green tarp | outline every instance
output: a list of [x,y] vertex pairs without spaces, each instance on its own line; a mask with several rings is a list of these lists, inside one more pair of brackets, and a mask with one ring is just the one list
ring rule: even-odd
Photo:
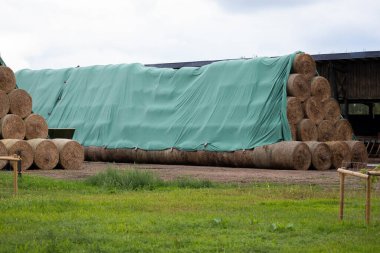
[[286,84],[293,60],[294,54],[280,57],[233,60],[216,62],[199,68],[189,67],[178,69],[147,67],[140,64],[127,64],[85,67],[54,70],[21,70],[16,73],[17,86],[30,92],[33,99],[33,110],[46,118],[50,128],[76,128],[74,138],[85,146],[101,146],[111,148],[138,148],[148,150],[161,150],[173,147],[184,150],[202,150],[225,151],[240,150],[291,139],[291,135],[286,116]]

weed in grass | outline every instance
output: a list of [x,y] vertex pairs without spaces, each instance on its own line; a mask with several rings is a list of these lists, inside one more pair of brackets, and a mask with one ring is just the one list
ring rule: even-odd
[[190,177],[179,177],[181,178],[177,178],[175,181],[169,182],[168,183],[178,187],[181,188],[191,188],[195,189],[204,188],[210,188],[215,186],[215,183],[214,183],[209,180],[203,179],[204,180],[199,179],[195,179]]

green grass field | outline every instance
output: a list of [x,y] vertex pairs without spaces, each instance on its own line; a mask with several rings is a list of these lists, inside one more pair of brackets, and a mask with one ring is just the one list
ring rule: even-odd
[[[190,179],[180,179],[170,183],[160,181],[153,175],[135,173],[126,175],[110,171],[85,181],[64,181],[25,175],[20,181],[20,191],[17,197],[11,196],[11,172],[0,172],[0,252],[244,252],[380,252],[380,224],[377,220],[367,227],[362,219],[338,221],[338,193],[336,189],[324,189],[320,186],[261,184],[242,185],[232,184],[218,184]],[[363,206],[354,207],[360,212],[364,211]]]

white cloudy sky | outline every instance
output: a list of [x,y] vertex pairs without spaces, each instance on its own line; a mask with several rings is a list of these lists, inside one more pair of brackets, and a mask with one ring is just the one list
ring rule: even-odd
[[323,53],[380,50],[380,1],[376,0],[266,0],[101,0],[0,0],[0,54],[4,61],[15,70],[23,68],[60,68],[81,65],[109,64],[138,62],[143,63],[153,63],[221,59],[260,56],[270,56],[286,54],[299,50],[311,53]]

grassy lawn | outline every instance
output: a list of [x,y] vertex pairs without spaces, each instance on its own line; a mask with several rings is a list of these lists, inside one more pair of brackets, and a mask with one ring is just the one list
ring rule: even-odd
[[[116,182],[108,179],[102,182],[102,176],[85,181],[64,181],[25,175],[20,182],[20,192],[17,198],[5,193],[7,188],[11,186],[11,172],[0,172],[0,252],[380,252],[380,224],[378,220],[368,227],[364,225],[364,219],[338,221],[338,189],[324,189],[318,186],[265,184],[239,185],[226,185],[207,182],[196,182],[190,179],[169,183],[155,182],[148,186],[131,187],[131,183]],[[360,213],[364,211],[363,206],[356,206]]]

